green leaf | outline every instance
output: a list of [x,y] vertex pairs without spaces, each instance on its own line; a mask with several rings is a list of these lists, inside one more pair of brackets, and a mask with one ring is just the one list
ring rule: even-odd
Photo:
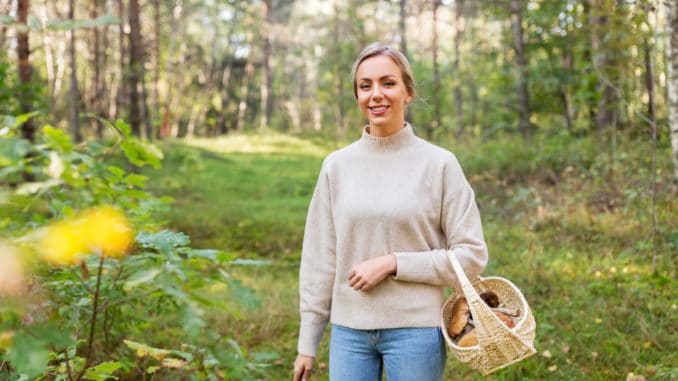
[[22,333],[18,333],[13,338],[13,344],[7,353],[7,358],[12,366],[19,373],[25,374],[30,380],[44,373],[47,369],[49,358],[49,352],[44,342]]
[[119,120],[115,122],[115,126],[123,135],[123,136],[127,137],[131,135],[131,126],[127,123],[121,120]]
[[137,174],[129,174],[129,175],[125,177],[124,182],[127,184],[141,188],[145,188],[146,186],[146,182],[149,178],[146,176],[141,175]]
[[133,164],[139,166],[150,165],[156,168],[160,167],[163,156],[162,151],[158,148],[150,143],[144,142],[135,138],[128,137],[122,142],[120,146],[128,160]]
[[152,248],[157,250],[164,255],[168,255],[173,248],[187,246],[191,243],[189,236],[181,232],[177,233],[165,230],[156,233],[140,232],[135,239],[143,248]]
[[68,153],[72,151],[73,147],[72,141],[68,135],[62,130],[46,125],[43,129],[47,144],[54,149],[62,153]]
[[26,140],[13,137],[7,137],[0,140],[0,166],[9,166],[19,162],[24,158],[31,149],[31,144]]
[[150,269],[144,270],[137,272],[130,276],[129,280],[124,284],[125,291],[128,291],[138,286],[138,285],[147,283],[155,279],[157,275],[161,272],[161,269],[157,268]]
[[52,348],[61,349],[73,346],[76,341],[72,338],[70,330],[65,330],[57,325],[55,324],[48,324],[46,325],[34,325],[27,327],[27,331],[34,337],[40,338],[40,340],[44,342]]
[[226,281],[229,287],[233,299],[247,309],[254,309],[260,307],[261,303],[254,290],[251,288],[242,285],[241,281],[236,279],[231,278],[227,278]]
[[119,378],[112,375],[113,372],[121,367],[121,363],[117,362],[104,362],[87,369],[84,375],[86,379],[97,381],[105,381],[109,379],[117,379]]

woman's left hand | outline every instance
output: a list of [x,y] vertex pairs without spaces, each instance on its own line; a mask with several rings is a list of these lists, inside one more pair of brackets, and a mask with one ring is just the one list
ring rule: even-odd
[[388,254],[370,259],[359,264],[353,267],[349,274],[348,280],[351,287],[357,291],[366,291],[373,287],[388,276],[397,272],[397,261],[395,255],[391,254]]

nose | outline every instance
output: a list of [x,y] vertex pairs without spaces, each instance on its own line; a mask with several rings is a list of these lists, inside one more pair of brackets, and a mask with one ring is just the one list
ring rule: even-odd
[[382,94],[382,91],[379,85],[374,85],[372,89],[372,95],[371,93],[372,98],[381,98]]

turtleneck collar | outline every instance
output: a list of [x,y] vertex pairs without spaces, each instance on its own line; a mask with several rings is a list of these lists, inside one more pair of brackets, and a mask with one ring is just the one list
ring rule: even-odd
[[406,122],[405,126],[395,133],[385,137],[379,137],[369,134],[368,130],[368,126],[365,126],[362,133],[361,142],[372,149],[387,150],[395,150],[410,145],[416,141],[416,137],[410,124]]

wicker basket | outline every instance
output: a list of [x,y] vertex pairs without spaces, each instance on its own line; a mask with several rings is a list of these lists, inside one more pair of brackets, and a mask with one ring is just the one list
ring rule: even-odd
[[[476,281],[470,282],[453,252],[448,250],[448,257],[452,264],[459,280],[462,292],[455,291],[448,299],[443,306],[441,324],[444,337],[450,349],[458,359],[462,362],[486,375],[520,361],[536,353],[533,343],[535,336],[536,323],[529,306],[523,295],[515,285],[506,279],[499,277],[478,277]],[[452,317],[452,308],[457,299],[466,297],[473,318],[479,345],[467,347],[457,346],[446,331]],[[486,303],[480,298],[479,293],[492,290],[506,307],[520,310],[520,316],[516,319],[514,328],[509,328],[499,320]]]

